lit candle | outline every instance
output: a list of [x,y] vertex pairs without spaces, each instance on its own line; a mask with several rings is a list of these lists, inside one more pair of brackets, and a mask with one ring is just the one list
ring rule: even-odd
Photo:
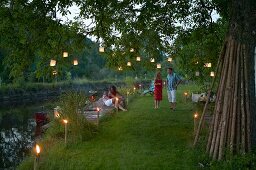
[[196,112],[194,115],[194,135],[196,133],[197,127],[197,120],[199,116],[200,115]]
[[127,91],[127,107],[128,105],[129,95],[129,91]]
[[97,113],[97,126],[99,126],[99,116],[100,108],[97,107],[96,109]]
[[65,144],[67,144],[67,128],[68,120],[67,119],[63,119],[63,121],[65,128]]
[[41,150],[39,145],[37,143],[35,149],[36,154],[34,162],[34,170],[36,170],[39,162],[39,159]]
[[136,87],[133,88],[135,94]]
[[55,118],[59,118],[60,116],[60,114],[58,110],[58,107],[57,107],[55,108],[54,109],[54,116]]

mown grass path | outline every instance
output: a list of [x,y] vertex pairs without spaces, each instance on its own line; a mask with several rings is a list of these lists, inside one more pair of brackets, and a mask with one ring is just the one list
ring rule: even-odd
[[189,102],[186,103],[181,96],[186,87],[182,87],[178,92],[178,104],[175,112],[169,109],[166,93],[164,92],[163,101],[160,105],[160,109],[156,110],[153,107],[153,96],[139,96],[128,106],[129,112],[119,112],[111,118],[107,118],[101,122],[99,134],[93,139],[89,141],[71,145],[66,148],[62,145],[53,147],[42,159],[42,163],[40,165],[40,169],[68,169],[72,170],[79,169],[107,169],[111,170],[116,169],[196,169],[198,165],[195,160],[196,154],[192,148],[193,134],[193,105]]

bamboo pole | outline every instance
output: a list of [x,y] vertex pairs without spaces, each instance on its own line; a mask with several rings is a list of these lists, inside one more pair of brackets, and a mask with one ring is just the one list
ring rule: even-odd
[[230,88],[231,82],[232,67],[233,57],[232,59],[233,55],[234,45],[234,40],[231,40],[230,48],[230,52],[227,56],[229,60],[229,65],[228,69],[225,89],[224,94],[223,110],[222,115],[222,120],[221,118],[222,125],[220,133],[220,142],[218,154],[218,160],[221,160],[223,155],[224,145],[225,147],[226,130],[228,122],[228,118],[229,104],[228,104],[230,100],[231,90],[231,86]]
[[225,56],[228,56],[230,49],[229,50],[230,42],[228,38],[227,48],[226,52],[224,56],[223,67],[221,74],[222,75],[221,78],[218,91],[219,95],[218,102],[217,100],[215,104],[216,110],[216,112],[214,114],[216,115],[213,123],[213,134],[210,146],[210,151],[209,155],[214,157],[214,152],[216,155],[215,146],[217,145],[218,133],[220,127],[219,122],[219,121],[221,118],[221,109],[223,105],[222,101],[223,99],[223,90],[226,80],[225,82],[226,77],[226,73],[228,68],[228,58]]
[[238,45],[236,53],[236,62],[235,77],[235,81],[234,83],[235,87],[234,92],[233,105],[233,109],[231,124],[231,128],[230,145],[230,152],[233,153],[234,151],[235,136],[236,128],[235,129],[236,121],[237,110],[238,106],[237,108],[238,92],[238,84],[239,76],[238,78],[239,72],[239,68],[240,62],[239,58],[240,48],[240,43],[238,43]]
[[[245,52],[243,56],[244,60],[244,69],[245,85],[245,97],[246,103],[245,101],[246,107],[246,129],[247,131],[246,135],[247,151],[250,151],[251,149],[251,141],[250,124],[250,116],[249,99],[249,92],[248,87],[249,89],[248,80],[249,82],[248,77],[248,70],[247,63],[248,65],[247,56],[249,55],[245,55]],[[242,47],[245,49],[245,46]]]
[[[205,115],[206,110],[209,103],[210,95],[215,82],[217,76],[216,76],[215,76],[213,80],[209,90],[208,89],[207,100],[204,107],[203,112],[200,118],[199,124],[195,135],[193,146],[195,147],[196,143],[197,144],[199,136],[202,126]],[[219,70],[222,59],[224,54],[226,50],[226,45],[224,45],[222,49],[222,51],[220,55],[219,56],[217,64],[215,71],[216,75],[218,75],[217,74]]]

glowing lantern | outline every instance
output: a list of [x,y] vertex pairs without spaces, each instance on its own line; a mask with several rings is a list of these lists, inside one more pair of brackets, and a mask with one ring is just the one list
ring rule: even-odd
[[172,62],[172,58],[170,57],[168,57],[167,61],[170,62]]
[[210,72],[210,76],[213,77],[215,76],[214,72],[212,72],[214,71]]
[[105,47],[99,47],[99,52],[101,52],[101,53],[105,51],[104,48]]
[[52,59],[50,61],[50,66],[52,66],[52,67],[56,65],[56,60]]
[[65,58],[68,57],[68,52],[64,51],[63,54],[64,59]]
[[131,47],[130,52],[134,52],[134,49],[132,48]]
[[78,65],[78,60],[76,59],[73,60],[73,64],[74,66]]
[[204,67],[206,67],[210,68],[212,66],[211,63],[205,63]]
[[154,63],[156,61],[154,60],[156,59],[152,58],[151,57],[150,62]]
[[55,69],[52,73],[54,76],[57,75],[57,71]]
[[123,70],[121,66],[117,68],[119,69],[117,70],[122,71]]
[[139,55],[137,58],[136,56],[136,61],[141,61],[141,57]]
[[160,69],[161,68],[161,64],[157,64],[157,68]]
[[131,62],[127,62],[127,66],[131,66]]

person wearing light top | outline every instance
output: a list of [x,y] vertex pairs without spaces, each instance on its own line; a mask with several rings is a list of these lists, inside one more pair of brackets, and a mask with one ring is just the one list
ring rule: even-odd
[[176,108],[176,91],[178,86],[181,82],[181,80],[179,76],[175,73],[173,72],[173,68],[168,68],[167,72],[168,72],[166,83],[168,98],[168,100],[170,104],[170,109],[175,110]]

